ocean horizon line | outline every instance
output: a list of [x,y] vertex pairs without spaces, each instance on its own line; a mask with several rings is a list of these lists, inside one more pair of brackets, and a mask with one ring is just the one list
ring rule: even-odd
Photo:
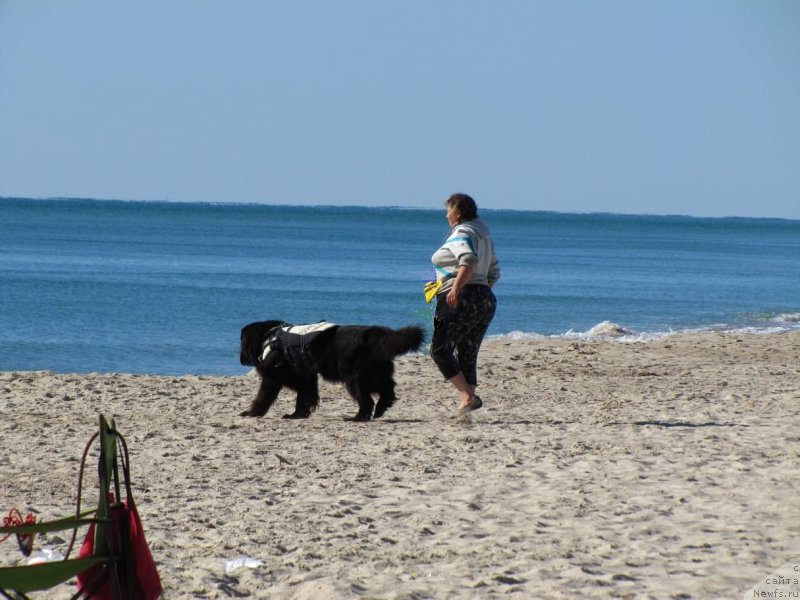
[[[285,209],[304,209],[317,208],[334,209],[401,210],[435,212],[441,211],[442,207],[388,204],[384,205],[356,204],[294,203],[280,203],[234,200],[190,200],[101,198],[62,196],[34,197],[22,196],[0,196],[0,201],[9,200],[39,202],[71,202],[160,205],[195,205],[215,207],[225,206],[278,208]],[[772,216],[712,215],[694,215],[678,213],[648,213],[604,211],[562,211],[539,209],[527,209],[481,206],[480,210],[487,212],[508,212],[528,214],[639,218],[647,217],[652,218],[707,220],[715,221],[724,220],[739,220],[800,222],[800,218]]]

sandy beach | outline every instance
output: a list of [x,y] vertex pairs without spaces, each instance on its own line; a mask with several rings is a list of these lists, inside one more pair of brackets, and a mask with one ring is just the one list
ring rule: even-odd
[[[273,598],[744,598],[748,590],[800,553],[800,334],[681,334],[646,343],[497,339],[485,343],[480,364],[482,408],[468,425],[454,422],[456,398],[425,355],[397,359],[398,402],[383,419],[364,424],[343,422],[356,408],[340,385],[323,384],[321,408],[307,421],[281,420],[294,403],[286,391],[263,419],[239,418],[256,392],[258,377],[63,375],[44,372],[0,372],[0,509],[35,510],[43,520],[68,515],[74,506],[79,457],[101,413],[114,417],[130,448],[134,493],[168,598],[268,597]],[[14,564],[23,559],[12,539],[0,544],[1,564]],[[65,550],[64,540],[52,533],[36,539],[36,549]],[[65,598],[75,589],[67,584],[38,597]],[[226,571],[227,560],[249,557],[252,565]],[[96,489],[87,490],[84,502],[96,503]]]

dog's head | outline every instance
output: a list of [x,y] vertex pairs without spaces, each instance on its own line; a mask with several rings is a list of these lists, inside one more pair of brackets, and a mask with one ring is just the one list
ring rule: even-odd
[[274,330],[282,326],[286,326],[286,322],[275,320],[270,320],[251,323],[241,329],[240,340],[240,364],[248,366],[256,366],[260,360],[263,349],[264,342]]

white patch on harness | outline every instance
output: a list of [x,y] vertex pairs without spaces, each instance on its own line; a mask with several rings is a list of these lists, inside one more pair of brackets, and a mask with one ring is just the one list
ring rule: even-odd
[[318,323],[303,325],[299,325],[283,328],[285,332],[299,335],[306,335],[313,332],[322,331],[330,328],[336,326],[336,324],[323,321]]
[[259,361],[264,362],[265,361],[272,350],[269,340],[265,343],[265,346],[262,353],[262,354]]
[[[337,325],[333,323],[323,321],[318,323],[302,325],[294,325],[280,328],[283,332],[298,335],[307,335],[311,333],[323,331]],[[272,350],[272,340],[274,337],[274,333],[269,339],[265,341],[264,349],[260,358],[261,362],[265,361]]]

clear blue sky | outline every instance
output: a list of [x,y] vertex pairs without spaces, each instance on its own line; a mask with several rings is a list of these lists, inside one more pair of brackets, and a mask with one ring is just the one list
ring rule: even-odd
[[109,198],[151,200],[440,207],[448,194],[460,190],[474,195],[481,207],[589,212],[800,217],[800,2],[795,0],[558,1],[514,0],[321,0],[317,1],[219,0],[0,0],[0,196]]

